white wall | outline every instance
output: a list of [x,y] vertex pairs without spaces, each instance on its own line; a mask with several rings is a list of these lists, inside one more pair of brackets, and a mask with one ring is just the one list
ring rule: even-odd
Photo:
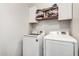
[[59,21],[55,19],[56,20],[49,20],[39,21],[39,23],[37,24],[32,24],[32,31],[35,31],[33,32],[37,31],[37,32],[41,31],[45,31],[47,33],[51,31],[66,31],[70,32],[70,23],[72,22],[68,21]]
[[73,14],[72,25],[71,24],[72,28],[72,35],[77,39],[78,43],[79,46],[79,3],[74,3],[73,6]]
[[22,45],[22,38],[24,34],[28,34],[29,30],[28,27],[29,29],[28,24],[28,9],[27,4],[5,4],[1,3],[3,4],[0,3],[0,55],[5,56],[9,55],[7,56],[13,55],[11,56],[16,55],[14,56],[18,55],[22,55],[22,47],[21,49]]
[[56,3],[34,3],[33,5],[33,3],[28,6],[32,7],[30,6],[36,6],[38,8],[36,9],[41,9],[50,7],[54,4]]
[[[52,19],[54,20],[49,20],[39,21],[38,24],[32,24],[33,28],[32,26],[33,30],[31,31],[38,31],[43,30],[47,32],[55,30],[62,31],[70,31],[70,23],[72,22],[68,21],[59,21],[56,19]],[[50,7],[55,3],[40,3],[36,4],[32,4],[32,5],[37,7],[37,9],[41,9]]]

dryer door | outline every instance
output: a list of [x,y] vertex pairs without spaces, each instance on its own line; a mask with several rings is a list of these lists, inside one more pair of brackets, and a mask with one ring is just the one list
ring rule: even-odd
[[57,41],[49,40],[45,40],[44,43],[44,55],[47,56],[73,56],[74,54],[74,47],[73,43],[67,42]]
[[38,39],[37,39],[33,37],[27,37],[23,39],[23,56],[39,56],[39,46]]

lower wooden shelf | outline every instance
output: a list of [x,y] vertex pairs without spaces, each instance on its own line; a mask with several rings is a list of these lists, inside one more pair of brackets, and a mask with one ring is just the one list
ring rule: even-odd
[[50,17],[39,19],[36,18],[37,21],[45,20],[49,20],[58,19],[58,16],[53,16],[51,17]]

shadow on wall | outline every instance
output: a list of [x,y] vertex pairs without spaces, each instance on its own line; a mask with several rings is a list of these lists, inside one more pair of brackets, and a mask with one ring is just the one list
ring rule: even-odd
[[23,56],[23,40],[21,40],[21,56]]
[[79,47],[78,49],[78,57],[79,55]]
[[17,47],[16,54],[15,52],[16,55],[14,56],[23,56],[23,40],[21,39],[18,44]]

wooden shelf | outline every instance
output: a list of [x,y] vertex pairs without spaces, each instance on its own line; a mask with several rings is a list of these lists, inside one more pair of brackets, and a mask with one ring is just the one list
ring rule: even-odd
[[36,18],[40,17],[44,17],[44,15],[42,14],[37,16],[36,17]]
[[59,8],[57,7],[55,8],[52,7],[44,9],[41,11],[46,12],[52,9],[52,10],[57,9]]
[[43,20],[47,20],[58,19],[58,16],[51,16],[53,17],[49,17],[40,19],[35,19],[39,21]]
[[[57,4],[55,4],[51,7],[50,7],[42,9],[38,9],[36,12],[37,16],[36,15],[36,20],[40,21],[43,20],[47,20],[58,19],[58,8]],[[41,16],[40,14],[41,12]],[[55,17],[55,15],[56,15],[56,16]]]
[[59,8],[57,7],[48,7],[50,8],[39,9],[36,11],[40,11],[44,12],[48,11],[52,9],[52,10],[57,9]]

